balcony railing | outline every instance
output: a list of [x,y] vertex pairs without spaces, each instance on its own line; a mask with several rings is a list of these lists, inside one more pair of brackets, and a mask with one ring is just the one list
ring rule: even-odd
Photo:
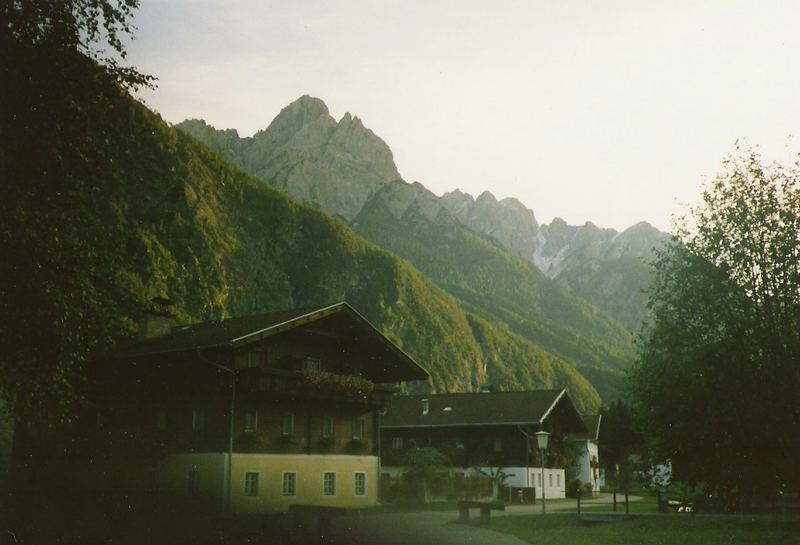
[[371,381],[365,378],[318,371],[291,371],[266,368],[268,369],[243,369],[238,371],[240,387],[278,395],[288,395],[298,399],[333,400],[378,407],[386,405],[394,391],[393,388],[375,384]]

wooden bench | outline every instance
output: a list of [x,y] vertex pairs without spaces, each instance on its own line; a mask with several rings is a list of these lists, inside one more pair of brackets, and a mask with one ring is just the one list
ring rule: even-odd
[[463,500],[458,502],[459,516],[459,522],[467,522],[470,520],[470,516],[469,512],[470,508],[480,508],[480,524],[487,524],[490,520],[490,514],[492,510],[505,511],[505,505],[501,503],[484,502],[476,501],[465,501]]

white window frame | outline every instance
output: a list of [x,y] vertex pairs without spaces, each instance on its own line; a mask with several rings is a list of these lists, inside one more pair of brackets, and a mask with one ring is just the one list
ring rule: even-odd
[[549,473],[549,487],[552,488],[553,488],[553,474],[551,473]]
[[[282,497],[296,497],[297,493],[297,471],[282,471],[281,493]],[[291,483],[291,490],[287,490],[287,483]],[[292,477],[287,480],[290,475]]]
[[244,478],[243,495],[249,497],[255,497],[259,496],[260,488],[260,472],[256,471],[245,471]]
[[401,437],[393,437],[392,440],[392,448],[396,450],[399,450],[403,448],[403,438]]
[[561,486],[561,477],[560,473],[558,474],[556,474],[556,485],[559,489]]
[[503,440],[498,438],[494,440],[493,445],[493,451],[497,453],[502,452],[503,450]]
[[[324,471],[323,474],[322,484],[323,494],[324,497],[336,497],[336,472],[332,471]],[[329,476],[331,476],[330,482],[331,486],[329,491]]]
[[[367,476],[366,472],[354,472],[353,477],[353,490],[354,496],[359,497],[363,497],[367,495]],[[359,489],[359,477],[361,477],[361,489]]]

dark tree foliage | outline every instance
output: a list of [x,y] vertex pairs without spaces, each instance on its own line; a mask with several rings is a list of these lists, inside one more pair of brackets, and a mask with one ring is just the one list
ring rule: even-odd
[[619,400],[601,410],[602,419],[600,428],[599,447],[599,461],[607,471],[613,471],[617,464],[623,465],[627,463],[629,455],[644,455],[645,442],[643,437],[636,427],[632,409],[626,402]]
[[672,460],[676,478],[692,483],[706,482],[724,498],[729,508],[747,508],[755,500],[773,497],[782,487],[800,488],[800,470],[796,458],[800,448],[800,305],[800,166],[763,165],[757,151],[738,148],[735,154],[724,162],[724,169],[704,193],[702,202],[677,231],[674,243],[655,261],[656,279],[650,295],[651,321],[643,330],[638,361],[633,370],[631,384],[637,418],[659,454]]
[[152,86],[156,78],[141,73],[133,67],[123,66],[119,62],[127,57],[123,40],[135,30],[130,22],[140,0],[4,0],[0,5],[0,42],[6,55],[21,60],[31,51],[47,51],[52,57],[53,66],[56,70],[62,55],[77,52],[100,63],[118,82],[128,87]]

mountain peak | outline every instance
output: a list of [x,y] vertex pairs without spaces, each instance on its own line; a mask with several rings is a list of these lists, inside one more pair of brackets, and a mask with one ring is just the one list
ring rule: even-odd
[[300,97],[281,110],[281,113],[286,112],[290,112],[297,113],[301,112],[311,118],[329,114],[328,106],[320,99],[306,94]]
[[498,201],[497,200],[496,198],[490,191],[486,190],[480,194],[476,200],[477,201],[486,201],[494,203]]

